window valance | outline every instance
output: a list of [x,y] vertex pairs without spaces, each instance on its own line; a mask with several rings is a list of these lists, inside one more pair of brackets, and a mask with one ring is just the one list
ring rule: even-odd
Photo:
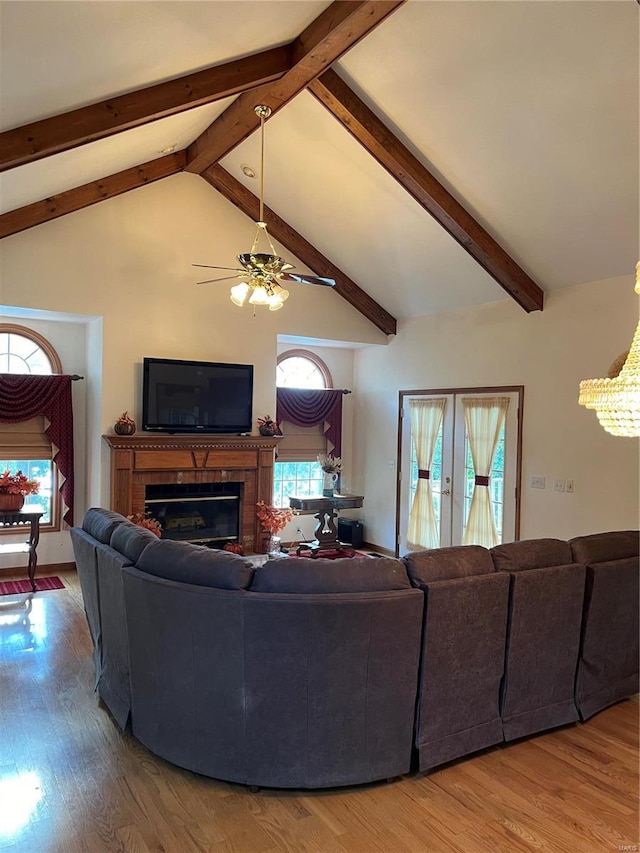
[[336,456],[341,456],[342,406],[343,393],[342,389],[307,389],[285,388],[277,388],[277,407],[276,420],[280,423],[285,420],[293,423],[301,427],[311,427],[321,423],[328,442],[332,445],[331,452]]
[[45,427],[45,432],[50,440],[53,448],[53,457],[63,480],[59,490],[65,506],[64,519],[69,526],[73,525],[74,476],[73,467],[73,422],[71,386],[72,375],[42,375],[0,374],[0,423],[16,423],[29,420],[39,416],[44,416],[48,423]]

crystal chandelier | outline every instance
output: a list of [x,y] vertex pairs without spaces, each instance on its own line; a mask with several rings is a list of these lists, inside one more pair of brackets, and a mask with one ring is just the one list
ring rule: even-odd
[[[602,427],[608,432],[617,436],[636,437],[640,436],[640,321],[639,321],[628,353],[620,370],[614,365],[608,378],[585,380],[580,383],[579,404],[595,411]],[[636,277],[635,292],[640,294],[640,261],[636,266]]]

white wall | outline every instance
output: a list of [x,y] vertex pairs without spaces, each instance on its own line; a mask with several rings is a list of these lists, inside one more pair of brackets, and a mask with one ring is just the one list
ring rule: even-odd
[[[87,318],[80,318],[75,321],[68,319],[62,320],[52,315],[46,317],[45,312],[38,312],[38,318],[27,316],[21,311],[0,309],[0,323],[10,323],[27,327],[40,334],[51,343],[61,359],[63,371],[70,374],[77,374],[86,378],[72,383],[72,392],[74,416],[74,466],[75,470],[74,495],[74,513],[76,519],[81,518],[86,505],[86,484],[85,471],[87,420]],[[37,551],[39,563],[43,565],[71,561],[73,557],[68,532],[61,531],[42,535]],[[26,565],[26,556],[0,555],[0,568]],[[3,536],[2,543],[7,544],[24,541],[24,533]]]
[[[319,350],[334,373],[335,382],[353,388],[355,394],[345,399],[346,433],[352,407],[354,441],[345,440],[344,451],[352,492],[366,495],[362,515],[367,540],[392,549],[395,531],[395,473],[387,464],[396,457],[398,390],[501,384],[525,384],[524,473],[574,479],[575,495],[523,489],[521,536],[570,536],[598,530],[638,526],[638,442],[604,434],[594,414],[576,405],[579,380],[604,375],[613,359],[629,346],[638,315],[632,277],[588,284],[547,295],[545,312],[527,315],[510,300],[460,312],[400,322],[397,336],[389,340],[330,289],[291,284],[291,297],[282,312],[256,312],[233,306],[228,297],[229,282],[197,287],[192,261],[233,266],[235,254],[250,245],[254,232],[253,224],[198,177],[184,173],[0,241],[0,304],[14,308],[66,312],[95,318],[86,326],[86,364],[62,356],[65,368],[87,375],[86,459],[78,480],[84,483],[86,505],[108,502],[108,455],[100,437],[126,408],[140,420],[142,358],[151,355],[254,363],[255,367],[254,418],[275,409],[275,372],[278,336],[287,335],[366,345],[355,350],[353,378],[348,354],[328,347]],[[50,546],[43,540],[42,555]]]
[[[352,483],[355,475],[353,461],[353,451],[352,447],[353,437],[354,401],[356,395],[353,384],[353,375],[354,353],[352,348],[326,347],[306,343],[296,344],[279,342],[277,349],[278,355],[293,349],[304,349],[312,352],[321,358],[329,369],[333,383],[333,388],[351,389],[352,393],[343,397],[342,452],[343,467],[341,481],[341,490],[346,493],[352,492]],[[302,514],[294,519],[280,534],[283,542],[306,541],[313,539],[313,534],[317,521],[313,515]],[[357,513],[344,512],[345,516],[357,517]],[[302,538],[298,532],[298,528],[303,532]]]
[[[229,299],[230,282],[199,286],[195,282],[210,275],[191,266],[195,262],[237,267],[236,254],[250,249],[256,226],[198,176],[182,173],[0,241],[0,305],[23,316],[44,311],[89,316],[82,362],[74,357],[65,358],[65,336],[44,333],[60,351],[65,369],[86,375],[86,453],[76,469],[83,500],[77,518],[86,506],[109,503],[109,457],[100,435],[111,430],[116,418],[127,409],[139,423],[141,416],[142,359],[147,356],[254,363],[254,419],[275,409],[277,335],[301,335],[333,341],[385,344],[388,338],[331,289],[291,283],[289,300],[280,312],[235,307]],[[49,535],[42,537],[39,553],[43,563],[59,550]],[[306,267],[281,248],[281,252],[302,272]],[[338,380],[343,370],[328,356]],[[351,385],[350,361],[344,384]],[[67,558],[71,559],[70,543],[66,534]]]
[[[638,318],[638,301],[631,276],[586,284],[545,295],[545,310],[527,315],[510,300],[448,314],[413,319],[399,324],[398,335],[387,348],[366,348],[356,351],[354,368],[356,453],[357,487],[365,496],[364,512],[365,538],[381,547],[394,549],[396,473],[388,467],[389,460],[397,461],[398,392],[422,389],[524,384],[523,486],[520,538],[547,537],[567,538],[599,531],[638,527],[638,440],[611,436],[600,427],[595,414],[577,404],[579,380],[606,376],[611,362],[629,347]],[[575,494],[553,492],[553,478],[573,479]],[[529,489],[528,478],[533,474],[546,476],[546,490]]]

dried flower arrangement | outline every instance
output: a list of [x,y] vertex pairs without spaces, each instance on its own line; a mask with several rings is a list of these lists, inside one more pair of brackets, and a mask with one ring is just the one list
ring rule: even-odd
[[114,432],[119,435],[131,435],[135,433],[136,429],[135,422],[126,410],[119,416],[114,425]]
[[295,510],[266,505],[263,500],[257,503],[258,510],[257,516],[260,521],[262,529],[270,534],[275,535],[282,531],[284,528],[297,514]]
[[138,526],[149,530],[159,538],[161,537],[162,527],[160,523],[148,512],[144,513],[138,512],[127,516],[128,519]]
[[342,462],[341,457],[334,457],[330,454],[317,454],[317,460],[320,465],[322,470],[326,473],[338,475],[341,471],[342,467]]
[[270,415],[266,414],[263,418],[258,418],[257,421],[260,434],[266,436],[282,435],[278,422],[272,419]]
[[5,470],[0,476],[0,494],[8,494],[25,496],[31,494],[37,494],[39,486],[37,481],[28,479],[20,470],[15,474],[11,474],[9,470]]

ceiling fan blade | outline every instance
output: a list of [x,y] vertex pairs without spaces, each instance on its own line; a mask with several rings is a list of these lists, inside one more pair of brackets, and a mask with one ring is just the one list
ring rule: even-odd
[[191,263],[195,267],[206,268],[224,270],[228,270],[241,273],[245,272],[239,268],[231,268],[220,266]]
[[226,281],[239,278],[247,275],[243,272],[232,276],[217,278],[201,281],[196,282],[197,285],[204,284]]
[[329,286],[335,286],[335,280],[333,279],[313,276],[284,273],[279,277],[281,281],[292,281],[305,284],[309,284]]

